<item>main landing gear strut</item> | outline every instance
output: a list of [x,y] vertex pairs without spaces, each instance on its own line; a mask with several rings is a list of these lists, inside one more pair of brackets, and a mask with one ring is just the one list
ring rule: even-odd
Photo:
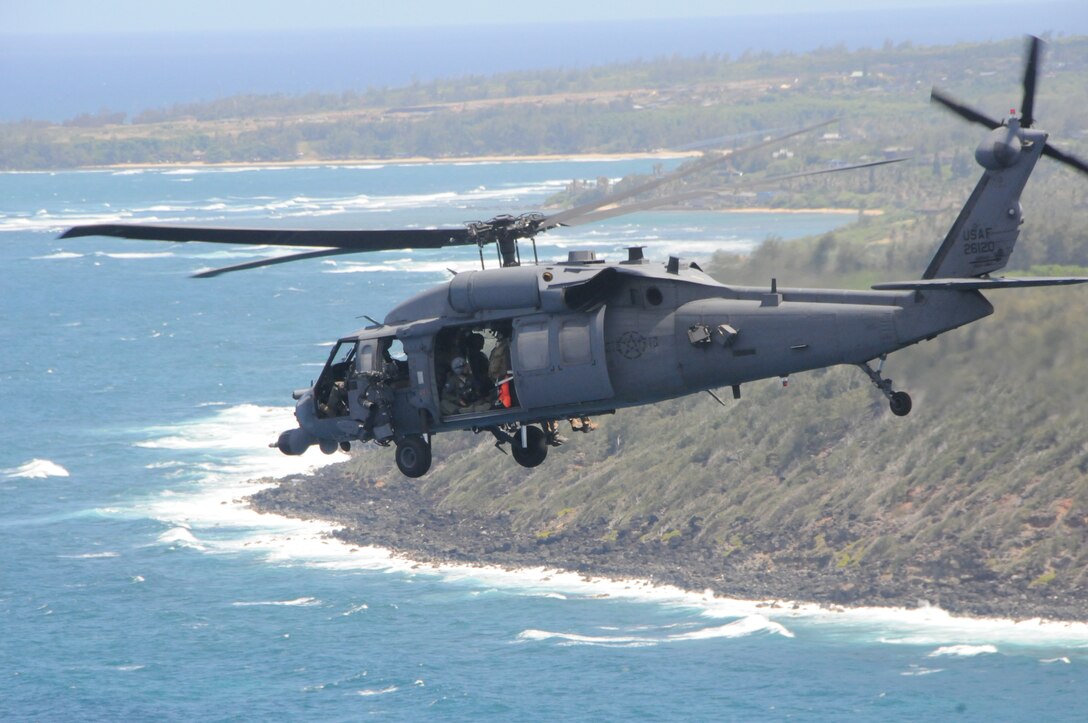
[[879,362],[876,369],[871,368],[868,362],[858,365],[866,374],[877,388],[888,398],[891,411],[897,416],[906,416],[912,410],[912,399],[906,391],[894,391],[892,388],[893,380],[880,376],[887,356],[883,353],[879,358]]

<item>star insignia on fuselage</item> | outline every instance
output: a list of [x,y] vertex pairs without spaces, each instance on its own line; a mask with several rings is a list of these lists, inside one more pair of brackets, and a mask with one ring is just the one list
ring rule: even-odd
[[627,359],[635,359],[641,356],[646,350],[648,345],[647,340],[643,335],[637,332],[629,331],[621,335],[617,342],[617,349],[622,356]]

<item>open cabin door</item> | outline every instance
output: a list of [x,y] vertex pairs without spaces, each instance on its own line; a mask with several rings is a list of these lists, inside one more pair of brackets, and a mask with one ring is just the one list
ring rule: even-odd
[[604,351],[603,329],[605,308],[586,313],[522,317],[514,320],[512,359],[515,375],[514,385],[521,406],[530,409],[562,404],[602,400],[613,396]]

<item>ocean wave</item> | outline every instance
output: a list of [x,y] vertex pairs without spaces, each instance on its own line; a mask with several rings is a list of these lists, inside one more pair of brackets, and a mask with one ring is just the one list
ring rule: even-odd
[[240,601],[232,602],[231,605],[237,607],[249,607],[272,606],[280,607],[284,606],[289,607],[307,607],[320,605],[321,601],[312,597],[302,597],[293,600],[273,601]]
[[991,644],[975,645],[960,644],[940,647],[930,653],[928,657],[940,657],[944,656],[961,657],[971,657],[988,654],[996,654],[998,651],[997,647]]
[[342,616],[349,616],[361,612],[368,610],[369,608],[368,604],[363,603],[358,605],[353,606],[346,611],[342,613]]
[[55,253],[47,255],[31,257],[32,260],[63,260],[83,258],[85,254],[73,252],[60,251]]
[[174,253],[170,251],[158,252],[100,252],[95,252],[95,256],[100,257],[105,257],[120,260],[139,260],[165,258],[175,257]]
[[69,559],[108,559],[120,557],[119,552],[109,551],[104,551],[102,552],[84,553],[80,554],[66,555],[59,555],[59,557]]
[[367,697],[372,696],[383,695],[398,692],[399,686],[391,685],[384,688],[378,689],[365,689],[357,691],[357,695]]
[[901,676],[910,677],[919,677],[944,672],[944,669],[937,668],[933,669],[926,668],[914,665],[912,665],[910,670],[904,671],[900,673]]
[[594,636],[571,633],[554,632],[532,629],[520,632],[516,639],[523,642],[534,641],[559,640],[561,645],[585,645],[603,647],[649,647],[657,645],[659,641],[651,638],[632,636]]
[[672,641],[743,637],[759,633],[777,634],[789,638],[795,637],[794,633],[781,624],[770,620],[762,615],[750,615],[725,625],[707,628],[669,636],[667,640]]
[[317,547],[334,528],[328,524],[261,515],[249,508],[244,499],[270,484],[270,479],[308,472],[318,467],[347,458],[342,452],[327,456],[315,451],[299,457],[289,457],[267,446],[282,430],[296,426],[291,407],[264,407],[252,404],[222,407],[200,407],[207,414],[194,421],[146,429],[146,438],[135,443],[139,448],[170,451],[170,457],[158,461],[163,479],[187,479],[186,487],[166,490],[104,515],[157,519],[170,527],[156,539],[157,544],[186,546],[209,553],[262,552],[271,562],[277,558],[275,544],[268,547],[259,538],[283,536],[285,542],[308,539]]
[[169,545],[179,545],[200,550],[206,549],[206,546],[201,543],[193,534],[189,528],[181,526],[176,526],[164,532],[158,536],[158,542]]
[[421,262],[404,259],[404,260],[381,262],[338,262],[330,268],[324,270],[323,273],[336,274],[365,273],[378,273],[391,272],[448,275],[450,270],[458,272],[477,270],[479,266],[479,260]]
[[[795,635],[783,626],[760,615],[750,615],[721,626],[703,627],[683,632],[667,633],[660,635],[589,635],[574,633],[553,632],[533,629],[525,630],[517,636],[519,641],[529,641],[559,640],[562,645],[588,645],[608,647],[646,647],[679,642],[716,639],[726,639],[746,637],[759,633],[777,634],[791,639]],[[638,631],[650,630],[647,626],[639,626]],[[678,626],[669,625],[663,629],[673,629]]]
[[70,477],[69,471],[60,465],[49,460],[35,458],[17,467],[0,470],[0,474],[9,479],[23,478],[28,479],[42,479],[50,477]]
[[380,170],[386,168],[386,164],[337,164],[335,165],[331,165],[323,166],[323,168],[330,169],[359,170]]

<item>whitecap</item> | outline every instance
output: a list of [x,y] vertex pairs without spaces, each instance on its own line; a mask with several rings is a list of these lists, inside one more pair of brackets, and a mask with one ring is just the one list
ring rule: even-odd
[[[535,641],[557,639],[561,644],[570,645],[578,644],[611,647],[644,647],[670,643],[701,640],[740,638],[763,632],[781,635],[792,639],[795,635],[780,624],[759,615],[750,615],[721,626],[704,627],[683,632],[669,632],[658,635],[649,634],[631,635],[627,634],[605,635],[589,635],[574,633],[553,632],[533,629],[523,631],[517,638],[523,641]],[[635,629],[641,633],[654,633],[650,626],[640,626]],[[677,625],[664,626],[661,630],[673,630]]]
[[60,555],[60,557],[68,559],[105,559],[116,558],[120,556],[119,553],[112,551],[104,551],[102,552],[85,553],[72,555]]
[[96,252],[95,256],[106,257],[121,260],[134,260],[151,259],[173,257],[175,253],[167,251],[168,252]]
[[911,669],[900,673],[901,676],[912,677],[919,677],[939,673],[944,671],[944,669],[936,668],[938,669],[931,669],[918,666],[911,666]]
[[1052,664],[1056,663],[1071,664],[1070,659],[1066,656],[1061,656],[1061,657],[1046,659],[1041,659],[1040,662],[1044,664]]
[[593,636],[574,633],[553,632],[528,628],[517,636],[519,641],[535,641],[558,640],[560,645],[585,645],[603,647],[647,647],[657,645],[660,641],[648,637],[632,636]]
[[435,261],[437,262],[417,261],[409,259],[398,259],[378,262],[341,262],[332,268],[326,269],[322,273],[338,274],[388,272],[430,274],[448,276],[451,270],[459,273],[479,269],[479,259]]
[[60,251],[49,255],[30,257],[34,260],[63,260],[81,258],[85,255],[84,254],[73,252]]
[[16,478],[39,479],[50,477],[69,477],[70,473],[63,467],[51,461],[35,458],[18,467],[6,469],[0,471],[6,478]]
[[942,646],[930,653],[928,657],[954,656],[955,657],[972,657],[987,654],[996,654],[998,651],[997,647],[991,644],[975,645],[960,644],[956,645]]
[[399,691],[399,686],[391,685],[384,688],[378,689],[365,689],[357,691],[357,695],[366,697],[393,693]]
[[231,602],[232,606],[239,607],[258,607],[262,606],[289,607],[307,607],[320,605],[321,601],[312,597],[303,597],[298,599],[279,601],[243,601]]
[[693,640],[701,640],[717,638],[730,638],[743,637],[763,632],[790,638],[796,637],[793,633],[780,623],[774,622],[761,615],[750,615],[723,626],[711,627],[684,633],[669,636],[666,640],[672,641]]
[[185,527],[174,527],[159,535],[157,539],[160,543],[169,544],[179,544],[183,546],[199,549],[205,549],[205,547],[193,534],[191,530]]

